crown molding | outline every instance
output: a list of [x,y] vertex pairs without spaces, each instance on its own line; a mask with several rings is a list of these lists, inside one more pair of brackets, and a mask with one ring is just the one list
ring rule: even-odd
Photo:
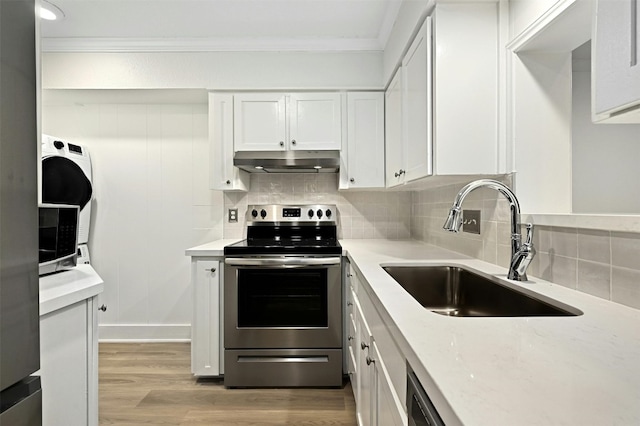
[[205,38],[174,39],[162,38],[41,38],[41,51],[46,52],[198,52],[217,51],[221,52],[242,51],[330,51],[334,52],[347,51],[383,51],[383,46],[380,39],[319,38]]

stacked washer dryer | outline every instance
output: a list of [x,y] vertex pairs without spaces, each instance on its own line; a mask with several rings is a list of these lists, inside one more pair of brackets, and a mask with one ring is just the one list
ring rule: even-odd
[[78,228],[78,264],[90,264],[90,257],[88,247],[90,223],[91,219],[91,203],[93,191],[92,178],[92,169],[90,156],[86,147],[68,142],[50,135],[42,135],[42,203],[80,205],[80,212]]

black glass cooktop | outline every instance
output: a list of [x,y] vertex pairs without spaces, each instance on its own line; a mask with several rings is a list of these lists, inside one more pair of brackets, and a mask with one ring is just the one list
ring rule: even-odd
[[247,230],[247,239],[225,247],[224,254],[229,255],[289,254],[295,255],[318,254],[341,255],[342,249],[337,239],[336,226],[287,226],[283,227],[277,226],[250,226]]

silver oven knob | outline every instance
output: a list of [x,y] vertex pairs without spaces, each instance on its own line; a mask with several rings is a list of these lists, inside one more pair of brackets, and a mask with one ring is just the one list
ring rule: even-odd
[[330,218],[332,215],[332,211],[329,209],[327,209],[325,213],[327,218]]
[[309,218],[312,218],[314,216],[314,212],[311,208],[310,210],[309,208],[308,213]]
[[258,216],[258,211],[255,209],[253,209],[251,213],[252,217],[255,218]]
[[267,214],[266,210],[262,209],[260,213],[261,218],[264,219],[266,219],[264,218],[268,215]]
[[318,209],[317,212],[318,219],[321,219],[323,215],[323,213],[321,209]]

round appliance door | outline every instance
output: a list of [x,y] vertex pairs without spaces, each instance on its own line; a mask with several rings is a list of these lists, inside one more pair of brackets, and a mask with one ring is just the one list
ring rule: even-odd
[[59,156],[50,156],[42,159],[42,199],[43,203],[65,204],[78,205],[81,210],[90,202],[92,195],[92,185],[88,178],[77,163],[67,158]]

